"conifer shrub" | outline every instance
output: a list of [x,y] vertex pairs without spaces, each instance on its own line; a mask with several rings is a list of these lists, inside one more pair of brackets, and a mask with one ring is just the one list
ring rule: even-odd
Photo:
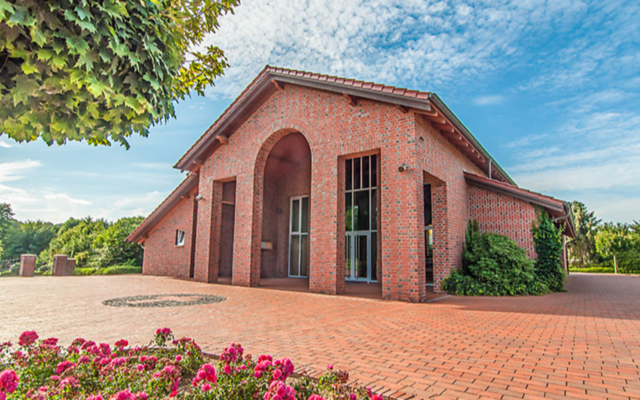
[[479,233],[477,221],[469,224],[466,235],[466,242],[463,254],[463,267],[459,270],[454,270],[451,274],[443,283],[443,287],[448,293],[458,295],[481,295],[494,296],[517,295],[536,295],[548,292],[548,287],[537,279],[534,267],[534,262],[527,257],[526,252],[511,239],[502,235],[491,233]]
[[562,264],[562,254],[563,250],[562,241],[562,233],[549,216],[544,212],[538,212],[538,224],[533,226],[532,230],[537,257],[535,264],[535,272],[540,282],[546,285],[550,290],[555,292],[564,291],[564,282],[566,274]]

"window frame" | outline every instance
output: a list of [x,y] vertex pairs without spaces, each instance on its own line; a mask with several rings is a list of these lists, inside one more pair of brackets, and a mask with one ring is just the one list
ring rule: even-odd
[[[186,232],[185,230],[177,229],[176,232],[174,240],[174,245],[177,247],[184,247],[186,242]],[[180,234],[182,234],[182,237],[180,237]]]

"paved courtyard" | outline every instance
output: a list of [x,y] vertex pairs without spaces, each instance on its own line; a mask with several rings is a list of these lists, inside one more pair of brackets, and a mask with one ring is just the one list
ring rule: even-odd
[[[137,343],[147,343],[158,327],[171,327],[178,336],[192,336],[207,351],[217,353],[232,341],[240,342],[251,354],[265,353],[290,357],[298,368],[316,372],[329,364],[350,371],[352,377],[388,395],[421,398],[517,398],[640,399],[640,277],[598,276],[573,274],[567,292],[538,297],[506,298],[470,298],[448,297],[426,304],[411,304],[370,299],[328,296],[297,292],[203,284],[160,277],[128,276],[0,278],[0,341],[15,339],[22,331],[34,329],[43,337],[56,336],[65,344],[79,336],[112,343],[122,337]],[[213,294],[227,297],[226,301],[215,304],[166,308],[116,308],[102,305],[102,301],[123,296],[184,293]]]

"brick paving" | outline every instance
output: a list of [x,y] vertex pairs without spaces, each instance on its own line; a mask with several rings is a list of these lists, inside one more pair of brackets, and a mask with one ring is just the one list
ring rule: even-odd
[[[66,344],[78,336],[111,342],[124,337],[136,343],[146,343],[158,327],[170,326],[177,335],[194,337],[207,351],[216,352],[232,341],[240,342],[251,354],[266,353],[290,357],[299,368],[317,372],[332,362],[337,368],[349,370],[352,377],[384,393],[405,398],[513,398],[640,399],[640,277],[600,276],[573,274],[570,279],[567,292],[538,297],[504,298],[471,298],[449,297],[425,304],[418,304],[198,283],[161,277],[133,276],[0,278],[0,341],[16,338],[23,330],[34,329],[42,336],[57,336]],[[103,307],[101,301],[115,297],[166,293],[199,293],[226,296],[228,300],[217,304],[157,309]]]

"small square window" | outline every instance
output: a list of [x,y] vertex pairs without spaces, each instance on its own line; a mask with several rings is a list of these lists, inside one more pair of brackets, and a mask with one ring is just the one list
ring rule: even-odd
[[176,232],[175,245],[178,246],[184,246],[185,242],[185,231],[181,230],[177,230]]

